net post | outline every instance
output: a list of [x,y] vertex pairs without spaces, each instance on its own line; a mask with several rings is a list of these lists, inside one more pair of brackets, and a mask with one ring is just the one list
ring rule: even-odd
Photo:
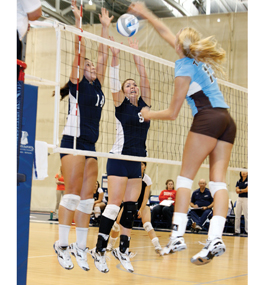
[[56,53],[56,79],[57,84],[55,87],[55,98],[54,105],[55,103],[54,110],[54,120],[53,139],[53,145],[58,146],[59,142],[58,138],[58,134],[59,130],[58,131],[59,125],[59,112],[60,92],[60,75],[61,69],[60,71],[61,57],[61,31],[58,25],[55,29],[56,31],[56,40],[57,44]]

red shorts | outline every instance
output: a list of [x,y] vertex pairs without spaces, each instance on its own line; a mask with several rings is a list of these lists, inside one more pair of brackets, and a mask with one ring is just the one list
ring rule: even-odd
[[232,144],[234,143],[236,132],[236,125],[233,119],[230,115],[227,109],[221,108],[209,108],[207,109],[203,109],[198,112],[194,117],[194,119],[190,131],[213,137],[219,140],[225,141]]

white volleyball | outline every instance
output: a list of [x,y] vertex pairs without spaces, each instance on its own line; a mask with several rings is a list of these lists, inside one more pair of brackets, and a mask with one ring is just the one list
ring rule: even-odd
[[134,15],[130,14],[122,14],[124,15],[120,16],[116,24],[117,30],[121,35],[128,37],[130,37],[137,33],[139,26],[139,22],[137,18]]

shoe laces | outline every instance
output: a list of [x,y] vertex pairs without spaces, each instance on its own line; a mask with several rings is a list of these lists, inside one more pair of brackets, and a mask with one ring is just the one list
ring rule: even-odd
[[208,249],[209,246],[212,241],[213,240],[209,240],[207,239],[205,243],[199,241],[199,243],[203,245],[205,249]]
[[106,260],[110,260],[110,257],[106,255],[106,252],[102,253],[104,254],[98,253],[95,249],[95,253],[101,261],[106,262]]
[[77,247],[76,246],[76,250],[80,256],[79,257],[81,256],[81,259],[87,260],[87,253],[89,249],[87,246],[84,250]]
[[182,237],[180,236],[181,237],[177,236],[179,237],[173,237],[171,235],[168,243],[166,246],[166,247],[170,247],[168,246],[173,245],[171,244],[177,240],[178,240],[179,242]]
[[128,253],[129,258],[133,258],[137,255],[137,251],[136,253],[130,252],[128,252]]
[[70,249],[68,245],[66,249],[63,249],[63,248],[59,246],[59,248],[61,252],[62,256],[63,254],[64,259],[68,260],[72,260],[71,259],[69,251]]
[[135,253],[129,251],[128,249],[128,247],[124,253],[123,253],[119,250],[121,256],[122,254],[122,257],[126,259],[127,262],[130,262],[130,258],[132,258],[136,256],[137,252]]

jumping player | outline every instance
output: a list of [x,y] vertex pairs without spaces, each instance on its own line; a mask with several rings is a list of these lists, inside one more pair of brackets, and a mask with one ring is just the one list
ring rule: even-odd
[[154,15],[147,9],[143,3],[137,2],[130,5],[129,11],[146,19],[152,24],[161,37],[167,41],[175,50],[180,59],[175,62],[175,88],[170,105],[167,110],[155,111],[145,108],[141,109],[142,116],[148,121],[152,119],[165,120],[175,120],[186,97],[187,101],[191,108],[194,117],[192,125],[187,137],[184,150],[180,175],[177,178],[177,192],[173,220],[173,227],[169,243],[162,251],[166,254],[185,249],[186,245],[183,236],[185,232],[187,221],[187,215],[190,198],[190,192],[195,175],[205,158],[209,155],[210,167],[210,176],[209,189],[214,200],[213,218],[210,223],[207,242],[202,250],[191,258],[192,263],[200,265],[210,262],[215,256],[219,256],[225,252],[226,247],[222,240],[222,234],[226,219],[228,207],[228,194],[226,182],[226,174],[236,133],[236,125],[227,110],[229,106],[225,103],[223,95],[219,89],[213,70],[224,73],[221,65],[225,58],[225,51],[219,47],[213,36],[202,39],[199,33],[191,28],[181,29],[176,36]]
[[[111,229],[118,215],[122,201],[124,206],[120,221],[121,232],[119,248],[112,251],[113,255],[119,260],[126,270],[132,272],[134,271],[130,261],[129,247],[131,230],[135,216],[137,212],[137,201],[139,197],[141,189],[141,162],[130,161],[126,160],[108,159],[107,165],[108,185],[108,203],[102,215],[99,230],[98,238],[96,248],[92,249],[90,253],[94,259],[95,266],[102,272],[107,273],[109,270],[105,260],[106,249]],[[112,60],[110,70],[110,86],[115,107],[116,125],[117,132],[116,136],[116,140],[112,148],[111,153],[146,157],[146,147],[145,143],[150,123],[143,120],[140,111],[144,106],[150,106],[151,100],[151,95],[149,81],[141,58],[135,55],[133,56],[137,70],[140,76],[140,90],[134,79],[126,79],[121,88],[119,77],[119,49],[111,47],[112,55]],[[138,49],[138,42],[129,39],[129,46]]]
[[[148,235],[151,240],[151,241],[155,248],[155,251],[159,254],[160,254],[162,249],[160,245],[159,240],[152,226],[151,221],[151,214],[149,206],[146,205],[150,194],[150,189],[152,184],[152,180],[151,179],[145,172],[146,166],[146,162],[142,162],[141,165],[142,182],[142,186],[141,193],[137,202],[137,207],[138,209],[137,216],[142,219],[143,227],[148,234]],[[107,249],[108,251],[112,251],[114,248],[114,246],[119,235],[120,228],[119,223],[120,225],[120,218],[122,214],[123,211],[122,208],[112,228]]]
[[[53,247],[58,256],[58,260],[61,266],[66,269],[71,269],[74,267],[69,252],[76,257],[78,265],[85,271],[90,270],[87,261],[87,250],[86,245],[90,216],[94,204],[93,193],[97,179],[98,173],[98,169],[97,158],[78,155],[65,154],[61,153],[62,172],[65,180],[65,194],[60,202],[59,213],[59,240],[54,243]],[[62,98],[69,94],[69,111],[66,125],[63,132],[63,137],[61,143],[61,148],[73,148],[74,135],[76,134],[75,121],[76,103],[78,103],[78,113],[77,140],[76,149],[95,151],[95,144],[98,138],[99,132],[99,123],[102,109],[104,105],[105,99],[104,95],[101,89],[104,79],[108,57],[108,47],[100,44],[98,50],[98,59],[96,69],[90,60],[85,58],[86,49],[84,39],[82,38],[80,65],[80,72],[79,93],[78,102],[76,101],[78,56],[78,36],[75,36],[75,54],[70,79],[67,84],[61,91]],[[99,16],[102,26],[102,37],[109,38],[108,29],[113,17],[109,17],[108,11],[103,7]],[[76,224],[76,242],[68,246],[68,238],[73,216]],[[76,28],[80,26],[80,11],[76,6],[75,1],[72,1],[72,7],[75,18]]]

